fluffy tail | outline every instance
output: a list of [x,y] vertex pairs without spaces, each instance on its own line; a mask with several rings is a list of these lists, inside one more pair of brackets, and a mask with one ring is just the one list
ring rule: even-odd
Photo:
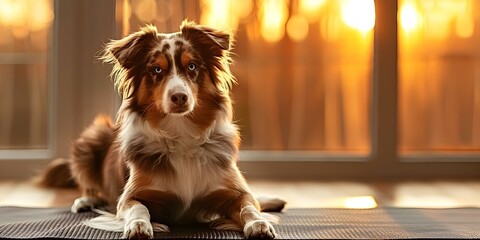
[[68,160],[63,158],[58,158],[49,163],[47,167],[35,178],[34,177],[34,182],[40,186],[45,187],[73,188],[77,186],[71,174],[70,169],[70,164]]
[[101,184],[98,180],[102,174],[101,170],[98,166],[102,164],[103,159],[107,152],[113,140],[114,136],[112,124],[110,118],[105,115],[98,115],[95,119],[81,134],[79,138],[73,144],[71,159],[66,159],[60,158],[51,162],[44,171],[38,175],[34,180],[38,185],[46,187],[76,187],[77,185],[74,179],[77,179],[79,183],[85,184],[91,187]]

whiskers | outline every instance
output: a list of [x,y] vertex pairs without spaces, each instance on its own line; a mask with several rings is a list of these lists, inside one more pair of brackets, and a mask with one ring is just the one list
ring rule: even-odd
[[156,103],[157,102],[153,102],[147,106],[143,111],[141,114],[141,117],[144,117],[147,112],[152,108],[156,108],[156,111],[161,112],[159,113],[165,114],[163,110],[164,109],[159,108]]

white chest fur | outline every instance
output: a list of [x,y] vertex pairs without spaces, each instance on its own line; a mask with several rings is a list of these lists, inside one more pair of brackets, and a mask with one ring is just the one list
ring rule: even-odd
[[195,128],[191,123],[181,117],[173,117],[164,121],[159,129],[154,129],[133,113],[125,118],[125,127],[120,129],[120,150],[124,152],[133,145],[143,146],[137,149],[143,154],[152,154],[161,153],[165,156],[173,170],[174,174],[172,176],[168,176],[153,172],[152,174],[156,174],[153,178],[154,180],[146,188],[155,190],[172,192],[179,196],[186,208],[190,205],[194,198],[205,196],[210,192],[227,187],[226,186],[227,171],[218,159],[230,159],[232,162],[236,153],[229,151],[223,146],[224,142],[218,140],[215,136],[220,135],[224,138],[234,137],[236,133],[236,127],[228,121],[221,121],[224,119],[218,119],[212,127],[202,133]]
[[197,197],[203,196],[214,190],[224,188],[225,176],[222,171],[218,166],[214,164],[214,157],[210,152],[206,151],[200,147],[193,147],[192,149],[182,152],[172,153],[170,156],[171,163],[175,171],[175,175],[172,182],[166,184],[162,181],[156,181],[152,187],[156,189],[164,189],[167,191],[176,193],[182,200],[185,206],[189,206],[193,199]]

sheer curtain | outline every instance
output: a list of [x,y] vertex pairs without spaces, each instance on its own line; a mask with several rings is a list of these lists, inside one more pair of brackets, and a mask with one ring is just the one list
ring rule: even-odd
[[[368,150],[369,91],[371,74],[371,39],[367,36],[342,36],[334,41],[325,41],[318,32],[312,32],[303,42],[294,42],[285,38],[274,44],[265,42],[260,39],[248,40],[239,28],[238,42],[249,41],[247,46],[241,46],[240,42],[236,48],[237,62],[233,69],[240,83],[233,92],[236,100],[236,117],[243,133],[245,149],[308,150],[341,150],[364,151]],[[350,45],[352,41],[358,43],[353,50]],[[312,23],[312,28],[319,27]]]
[[[252,1],[248,0],[236,1],[188,1],[118,0],[118,22],[122,24],[122,34],[125,35],[136,30],[145,23],[154,23],[162,32],[178,31],[178,26],[185,17],[207,25],[233,30],[236,35],[232,71],[237,78],[238,84],[233,89],[233,98],[235,102],[235,119],[241,130],[243,143],[241,148],[251,150],[319,150],[365,152],[369,152],[369,114],[372,62],[374,11],[373,1],[328,1],[278,0]],[[356,14],[357,19],[345,19]]]
[[400,0],[399,27],[399,85],[400,149],[405,152],[432,151],[480,151],[480,48],[478,43],[480,39],[480,34],[478,30],[480,2],[471,0],[441,1]]
[[50,51],[51,27],[53,20],[53,3],[49,0],[27,1],[28,0],[9,1],[1,0],[0,5],[0,149],[20,149],[45,148],[47,144],[47,131],[49,71],[48,60]]

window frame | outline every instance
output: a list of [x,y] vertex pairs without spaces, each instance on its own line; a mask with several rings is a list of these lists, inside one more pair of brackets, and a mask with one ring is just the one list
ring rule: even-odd
[[[115,116],[115,110],[118,105],[117,98],[111,83],[108,79],[110,69],[95,61],[93,52],[101,51],[102,43],[115,36],[115,0],[94,1],[96,0],[69,1],[53,0],[54,19],[49,33],[50,50],[48,60],[48,96],[47,147],[42,149],[11,149],[0,150],[0,179],[22,179],[31,177],[53,159],[70,156],[70,144],[84,127],[88,125],[96,114],[103,112]],[[96,103],[95,107],[91,103]]]
[[283,152],[277,152],[273,154],[267,151],[241,151],[239,165],[249,178],[300,179],[316,180],[323,179],[357,179],[366,180],[456,178],[480,178],[480,153],[462,153],[458,154],[429,152],[425,153],[399,153],[397,144],[398,130],[398,108],[397,104],[398,92],[397,86],[398,70],[397,58],[398,54],[398,26],[397,22],[398,2],[389,0],[375,0],[376,19],[374,31],[373,76],[371,88],[370,125],[370,153],[365,156],[359,155],[337,154],[326,152],[319,152],[315,154],[290,154]]
[[[247,178],[286,180],[304,179],[309,180],[336,179],[369,180],[429,179],[436,178],[480,178],[480,154],[473,153],[457,154],[422,153],[408,154],[400,154],[397,147],[398,126],[397,55],[397,18],[398,2],[389,0],[375,0],[376,20],[374,32],[373,77],[371,81],[370,122],[370,151],[367,155],[344,152],[316,151],[271,151],[241,150],[238,165]],[[50,70],[49,102],[50,106],[49,137],[48,149],[40,150],[0,150],[0,178],[22,178],[31,177],[35,171],[53,159],[59,157],[68,157],[71,143],[85,126],[89,124],[95,115],[102,112],[114,116],[120,102],[108,78],[110,67],[94,61],[92,54],[82,49],[92,49],[101,50],[101,44],[112,38],[121,37],[122,26],[115,20],[116,0],[103,0],[66,1],[54,0],[55,17],[52,29],[52,46]],[[81,75],[74,73],[80,65]],[[92,24],[100,25],[92,31]],[[97,89],[93,94],[91,88]],[[78,56],[74,60],[70,56]]]

